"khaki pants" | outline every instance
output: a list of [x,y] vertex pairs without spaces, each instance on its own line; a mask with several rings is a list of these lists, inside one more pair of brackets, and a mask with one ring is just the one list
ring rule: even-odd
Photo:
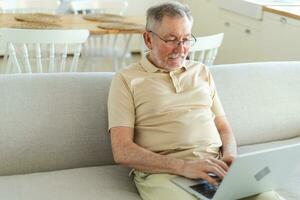
[[[169,180],[177,175],[163,174],[149,174],[137,171],[134,171],[134,181],[140,195],[143,200],[196,200],[196,198],[179,187]],[[245,198],[242,200],[285,200],[275,192],[273,191]]]

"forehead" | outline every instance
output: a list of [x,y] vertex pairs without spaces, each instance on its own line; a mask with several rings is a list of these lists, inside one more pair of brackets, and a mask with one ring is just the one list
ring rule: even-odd
[[165,16],[161,19],[163,20],[155,26],[156,32],[161,34],[164,35],[169,35],[180,36],[187,35],[191,34],[192,24],[192,22],[186,17],[177,16],[175,17]]

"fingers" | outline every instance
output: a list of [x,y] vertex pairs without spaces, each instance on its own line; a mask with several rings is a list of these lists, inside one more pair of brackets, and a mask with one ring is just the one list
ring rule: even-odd
[[211,158],[210,160],[219,166],[224,170],[227,172],[229,168],[229,167],[226,162],[225,162],[222,160]]
[[211,158],[207,159],[206,160],[206,164],[207,164],[205,168],[205,172],[208,173],[212,173],[216,175],[220,178],[223,179],[228,170],[228,168],[227,164],[220,160],[215,159]]
[[208,175],[207,173],[203,173],[202,175],[202,179],[206,180],[208,183],[216,186],[220,183],[216,182],[218,181]]
[[206,180],[210,183],[215,185],[219,184],[216,182],[218,181],[213,178],[209,176],[209,173],[213,173],[221,179],[223,179],[228,170],[228,167],[226,163],[221,160],[220,160],[213,158],[209,158],[205,159],[196,161],[186,161],[181,174],[179,174],[188,178],[196,179],[201,178]]

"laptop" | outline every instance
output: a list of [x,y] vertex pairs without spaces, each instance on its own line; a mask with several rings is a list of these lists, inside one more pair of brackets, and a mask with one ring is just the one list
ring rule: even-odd
[[[243,198],[267,191],[275,190],[287,180],[290,173],[300,167],[300,144],[293,144],[280,147],[238,155],[237,157],[231,165],[223,180],[219,180],[219,185],[215,187],[204,180],[194,180],[181,177],[176,177],[170,180],[177,185],[198,198],[204,200],[231,200]],[[212,177],[218,179],[214,174],[208,174]]]

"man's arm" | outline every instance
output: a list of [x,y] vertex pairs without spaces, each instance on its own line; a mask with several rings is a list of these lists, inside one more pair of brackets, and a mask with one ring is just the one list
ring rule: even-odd
[[167,173],[179,175],[184,176],[188,178],[202,178],[207,180],[213,184],[217,184],[215,180],[208,176],[207,173],[214,173],[222,179],[226,173],[228,166],[222,161],[212,158],[194,161],[187,161],[170,157],[171,156],[157,154],[139,146],[133,141],[134,133],[133,128],[125,127],[119,127],[114,127],[110,129],[111,139],[113,154],[114,158],[116,162],[138,170],[154,173]]
[[237,146],[235,138],[231,128],[228,121],[225,116],[217,116],[215,119],[215,123],[221,138],[222,142],[222,160],[226,162],[229,166],[237,155]]

